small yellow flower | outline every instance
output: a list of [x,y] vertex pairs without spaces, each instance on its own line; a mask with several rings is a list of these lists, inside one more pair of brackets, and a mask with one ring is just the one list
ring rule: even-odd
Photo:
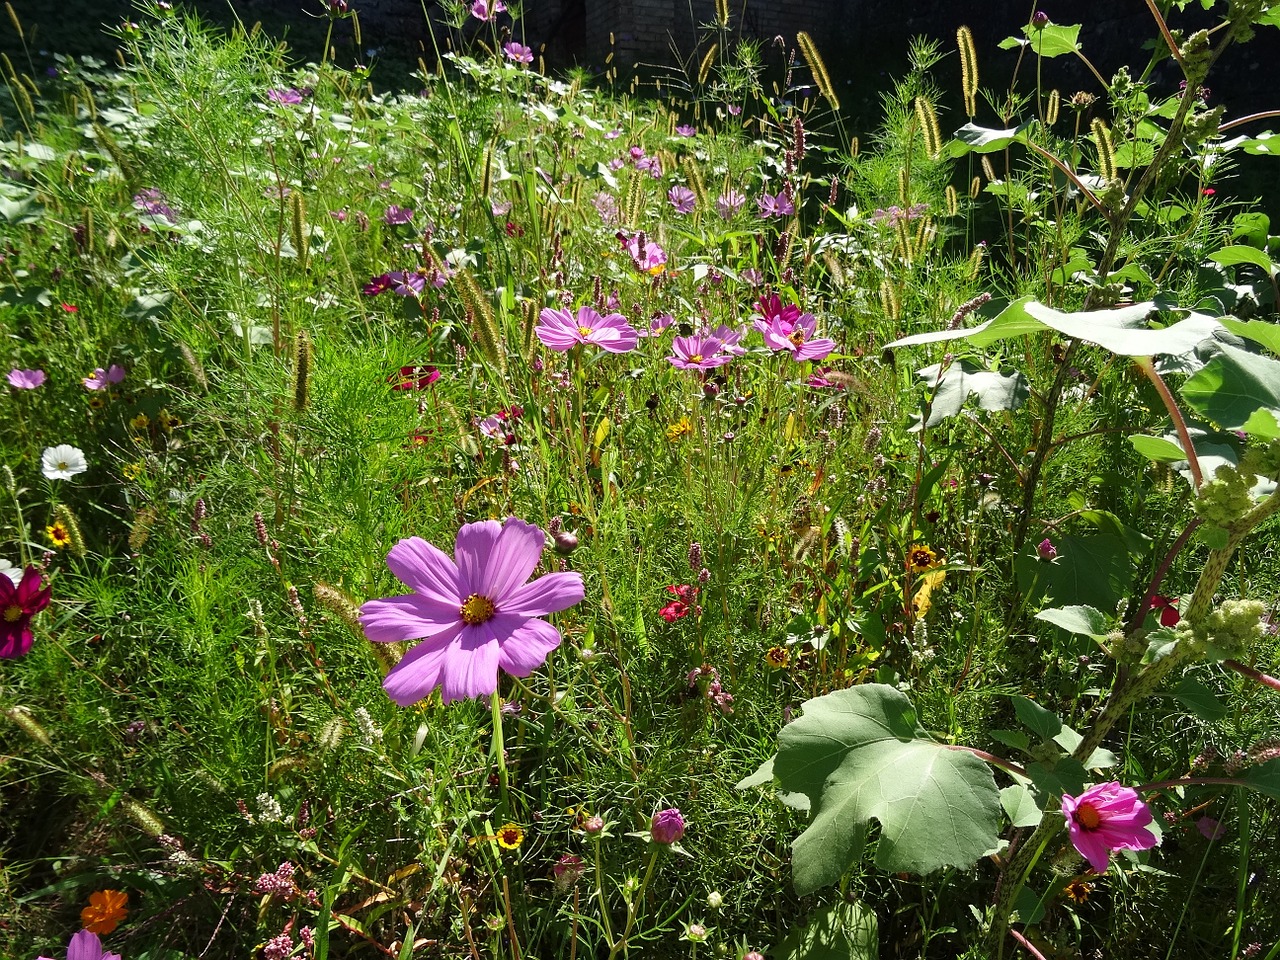
[[790,661],[790,655],[788,650],[782,646],[773,646],[765,654],[764,658],[767,666],[772,669],[779,669],[787,667]]
[[182,420],[178,417],[173,415],[166,409],[161,409],[157,416],[157,421],[161,427],[166,432],[170,432],[174,429],[182,425]]
[[136,432],[144,432],[150,425],[150,419],[144,412],[140,412],[129,421],[130,428]]
[[682,416],[680,420],[666,428],[666,437],[669,442],[677,442],[685,436],[692,434],[693,430],[692,424],[687,416]]
[[939,565],[936,554],[929,546],[922,544],[916,544],[911,547],[907,559],[907,569],[915,573],[922,573]]
[[93,933],[103,935],[114,931],[127,912],[128,896],[126,892],[114,890],[103,890],[90,893],[90,905],[82,909],[81,920],[84,927]]
[[144,460],[139,460],[124,465],[121,469],[122,474],[128,481],[136,481],[144,474],[146,465]]
[[106,398],[99,394],[96,394],[89,398],[89,407],[94,410],[102,409],[106,404]]
[[59,521],[55,521],[54,523],[46,527],[46,534],[50,542],[55,548],[60,550],[70,545],[72,541],[71,533],[65,525]]
[[1078,904],[1085,902],[1093,889],[1093,885],[1085,880],[1083,877],[1075,877],[1070,880],[1063,889],[1063,894],[1069,899]]
[[524,833],[521,827],[513,823],[506,823],[499,828],[495,836],[499,846],[508,850],[517,850],[522,844],[524,837]]

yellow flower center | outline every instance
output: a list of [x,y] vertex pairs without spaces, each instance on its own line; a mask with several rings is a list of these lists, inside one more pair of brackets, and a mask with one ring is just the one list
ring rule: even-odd
[[468,596],[460,608],[460,614],[465,625],[473,626],[482,624],[493,618],[496,614],[496,606],[492,600],[482,595],[474,593]]
[[578,331],[581,336],[585,338],[590,336],[593,332],[592,328],[584,326],[579,326]]
[[789,339],[795,346],[800,347],[805,343],[806,333],[802,327],[797,326],[789,336]]
[[9,605],[4,610],[3,616],[5,621],[12,623],[17,622],[23,617],[24,613],[23,609],[16,605]]
[[694,363],[701,363],[703,360],[703,356],[700,354],[694,354],[689,357],[689,362]]
[[1073,816],[1078,825],[1087,830],[1092,830],[1096,829],[1100,826],[1102,819],[1097,809],[1088,801],[1077,806]]

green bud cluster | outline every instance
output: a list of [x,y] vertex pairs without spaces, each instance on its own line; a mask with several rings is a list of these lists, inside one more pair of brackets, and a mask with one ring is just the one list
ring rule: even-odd
[[1207,652],[1212,651],[1218,658],[1238,658],[1245,655],[1252,645],[1263,637],[1262,618],[1265,612],[1265,604],[1256,600],[1233,599],[1224,601],[1222,605],[1210,613],[1203,625],[1204,637],[1197,630],[1197,641]]
[[1195,505],[1196,512],[1206,523],[1228,530],[1253,507],[1250,493],[1253,483],[1253,475],[1247,471],[1238,470],[1230,465],[1221,465],[1215,472],[1214,479],[1206,482],[1201,487]]
[[1202,142],[1217,134],[1218,127],[1225,110],[1225,106],[1219,105],[1210,110],[1194,113],[1187,118],[1185,128],[1187,141],[1193,144]]
[[1191,34],[1181,46],[1181,50],[1187,81],[1187,95],[1193,95],[1207,75],[1212,57],[1212,49],[1208,31],[1202,29]]
[[1241,460],[1240,468],[1242,472],[1275,479],[1280,479],[1280,440],[1271,439],[1265,446],[1259,447],[1255,446],[1248,449]]

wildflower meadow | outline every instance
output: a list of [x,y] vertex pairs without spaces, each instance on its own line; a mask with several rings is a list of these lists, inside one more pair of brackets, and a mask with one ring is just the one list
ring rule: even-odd
[[362,55],[358,0],[316,1],[309,13],[356,44],[306,58],[255,26],[216,30],[176,4],[147,2],[114,30],[118,61],[41,52],[11,5],[4,21],[24,54],[0,60],[0,314],[6,366],[0,435],[0,955],[23,960],[423,957],[468,960],[1280,958],[1280,554],[1280,241],[1238,165],[1277,163],[1279,109],[1245,112],[1211,92],[1218,58],[1280,25],[1274,0],[1148,0],[1149,26],[1111,77],[1098,72],[1068,10],[1011,12],[1007,36],[913,38],[870,126],[853,120],[812,36],[752,40],[737,8],[718,0],[696,53],[674,67],[552,70],[512,2],[453,3],[448,37],[424,52],[409,89],[383,90]]

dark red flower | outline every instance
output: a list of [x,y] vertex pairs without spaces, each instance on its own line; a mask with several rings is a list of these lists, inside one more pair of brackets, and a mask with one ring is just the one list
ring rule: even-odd
[[362,291],[365,296],[376,296],[392,288],[393,284],[393,278],[388,272],[374,277],[363,287]]
[[1162,627],[1173,627],[1180,621],[1180,615],[1177,606],[1177,599],[1155,594],[1151,599],[1151,609],[1160,611],[1159,621]]
[[423,390],[438,380],[442,374],[435,366],[427,365],[425,366],[405,366],[400,368],[399,375],[393,375],[387,379],[392,383],[395,390]]
[[15,659],[29,653],[33,639],[30,623],[32,617],[47,607],[50,601],[51,588],[46,587],[42,590],[43,578],[36,566],[28,566],[20,582],[16,586],[8,576],[0,576],[0,659]]
[[669,593],[677,598],[664,606],[659,610],[659,614],[668,624],[684,617],[689,613],[698,593],[698,589],[692,585],[683,584],[679,585],[668,585],[665,589]]

